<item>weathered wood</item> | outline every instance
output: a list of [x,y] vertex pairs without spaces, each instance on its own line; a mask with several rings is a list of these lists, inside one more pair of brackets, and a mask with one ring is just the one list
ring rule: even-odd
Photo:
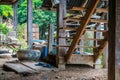
[[24,73],[35,73],[36,71],[25,66],[21,64],[17,63],[16,64],[14,63],[5,63],[4,66],[10,69],[15,71],[16,72],[21,74]]
[[[66,34],[65,30],[63,30],[58,28],[65,27],[65,20],[64,22],[63,18],[66,17],[66,0],[60,0],[60,2],[57,7],[57,28],[58,26],[57,31],[57,36],[60,36],[65,37],[66,35],[64,34]],[[66,66],[65,65],[65,62],[64,64],[60,64],[59,62],[60,60],[58,59],[62,59],[58,57],[64,57],[64,56],[66,52],[66,48],[64,47],[57,47],[57,52],[56,59],[56,63],[60,69],[64,67],[59,66],[62,65]],[[66,45],[66,39],[58,38],[57,39],[57,45]]]
[[54,41],[54,25],[52,24],[50,24],[49,29],[48,42],[48,52],[49,54],[52,50],[53,49],[52,44]]
[[40,66],[37,66],[35,65],[39,63],[37,62],[21,62],[21,64],[37,72],[44,70],[49,70],[51,69]]
[[19,0],[6,0],[8,1],[4,0],[0,0],[0,4],[5,5],[12,5],[18,1]]
[[27,14],[27,18],[28,22],[27,23],[27,41],[30,48],[32,47],[32,42],[33,38],[32,31],[33,33],[32,28],[32,0],[27,0],[28,4],[27,2],[27,11],[28,9]]
[[120,78],[120,34],[119,36],[120,32],[120,3],[119,5],[120,1],[120,0],[109,0],[109,52],[108,67],[108,80],[119,80]]
[[[82,40],[91,40],[96,41],[100,41],[101,39],[89,38],[79,38]],[[58,37],[61,38],[70,39],[74,39],[74,37],[70,36],[72,37]]]
[[108,20],[104,20],[96,19],[91,19],[90,22],[101,23],[108,23]]
[[[99,13],[104,12],[104,13],[108,13],[108,9],[102,8],[96,8],[96,10],[95,11]],[[70,10],[80,11],[84,10],[82,11],[88,10],[84,7],[74,7],[71,9]]]
[[16,4],[13,4],[13,7],[14,11],[13,9],[14,13],[13,16],[14,14],[13,19],[13,30],[16,31],[17,34],[17,25],[18,21],[17,16],[17,11],[18,3],[14,3]]
[[86,31],[90,31],[97,32],[107,32],[107,30],[94,30],[86,29]]
[[[90,19],[90,22],[101,23],[108,23],[108,20],[96,19]],[[65,18],[64,20],[68,21],[79,22],[77,21],[82,21],[83,18]]]
[[102,43],[96,51],[95,56],[95,63],[99,57],[105,49],[108,43],[107,39],[106,41],[103,42],[103,45]]
[[85,28],[87,25],[90,19],[96,8],[98,3],[99,3],[99,0],[93,0],[95,1],[91,1],[89,5],[89,8],[86,13],[83,21],[80,26],[79,28],[78,26],[77,32],[74,39],[73,40],[71,45],[67,53],[66,58],[66,62],[68,62],[70,58],[71,57],[73,52],[74,52],[75,48],[75,47],[78,43],[79,41],[79,37],[81,37],[84,32]]
[[92,65],[93,63],[93,55],[87,55],[77,54],[73,54],[70,59],[68,63],[67,61],[67,64],[87,64]]
[[98,8],[97,7],[96,12],[103,13],[101,12],[108,13],[108,9],[104,8]]

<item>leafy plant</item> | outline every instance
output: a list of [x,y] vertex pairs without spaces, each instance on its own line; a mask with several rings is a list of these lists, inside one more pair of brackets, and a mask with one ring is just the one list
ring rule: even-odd
[[4,34],[6,34],[10,31],[9,30],[6,25],[2,24],[0,24],[0,32]]

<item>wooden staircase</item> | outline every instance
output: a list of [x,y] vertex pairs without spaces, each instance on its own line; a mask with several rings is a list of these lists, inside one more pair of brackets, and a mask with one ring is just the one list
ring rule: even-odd
[[[82,3],[81,7],[72,7],[72,8],[68,10],[68,12],[71,11],[75,11],[83,13],[81,14],[77,14],[71,15],[67,17],[64,18],[64,19],[66,22],[66,27],[62,28],[62,27],[58,29],[62,29],[69,33],[71,36],[68,37],[58,36],[58,38],[65,38],[66,40],[70,40],[69,43],[69,45],[58,45],[58,47],[67,47],[67,49],[68,49],[66,53],[65,58],[66,63],[79,64],[88,64],[95,63],[108,43],[107,35],[108,31],[107,27],[108,21],[109,20],[105,19],[106,16],[108,12],[107,6],[102,7],[98,7],[101,1],[102,2],[104,3],[108,1],[106,0],[84,0],[83,5]],[[79,49],[77,48],[84,48],[82,49],[89,48],[93,49],[93,54],[91,55],[83,55],[85,54],[81,55],[80,53],[78,57],[78,54],[72,54],[77,50]],[[93,46],[85,46],[77,45],[82,41],[93,41]],[[87,32],[89,32],[93,33],[94,38],[86,38],[84,37]],[[100,33],[102,37],[97,38],[96,34]],[[101,17],[99,18],[93,18],[94,14],[95,16],[99,15]],[[103,27],[98,29],[98,28],[100,25],[104,25]],[[96,24],[92,26],[89,25],[92,24]],[[73,26],[77,26],[75,27],[71,27],[71,25]],[[70,31],[72,32],[74,33],[70,33]]]

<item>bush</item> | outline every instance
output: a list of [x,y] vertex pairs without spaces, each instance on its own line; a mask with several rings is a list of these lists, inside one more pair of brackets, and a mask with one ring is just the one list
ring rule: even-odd
[[2,32],[2,34],[6,34],[10,31],[9,30],[6,25],[2,24],[0,24],[0,32]]

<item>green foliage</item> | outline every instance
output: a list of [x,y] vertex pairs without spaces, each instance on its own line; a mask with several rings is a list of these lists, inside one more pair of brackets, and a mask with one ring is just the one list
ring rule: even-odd
[[[21,49],[27,49],[28,47],[26,40],[24,39],[25,37],[25,29],[27,25],[25,24],[21,24],[23,25],[18,25],[18,38],[21,43],[22,41],[23,46],[22,44]],[[19,48],[15,48],[16,52]]]
[[4,33],[2,34],[6,34],[10,31],[9,30],[6,25],[2,24],[0,24],[0,32]]
[[18,38],[19,40],[23,40],[25,35],[25,30],[26,24],[21,24],[23,25],[18,25]]
[[0,16],[4,16],[7,17],[9,16],[13,16],[13,11],[12,6],[8,5],[0,5]]
[[[45,32],[46,32],[48,31],[48,27],[50,23],[54,23],[52,24],[56,25],[56,12],[46,11],[41,10],[40,8],[42,4],[43,0],[33,0],[33,23],[38,24],[39,25],[40,33],[40,39],[46,39]],[[21,24],[23,24],[27,22],[27,0],[21,0],[19,1],[18,10],[18,22]]]

